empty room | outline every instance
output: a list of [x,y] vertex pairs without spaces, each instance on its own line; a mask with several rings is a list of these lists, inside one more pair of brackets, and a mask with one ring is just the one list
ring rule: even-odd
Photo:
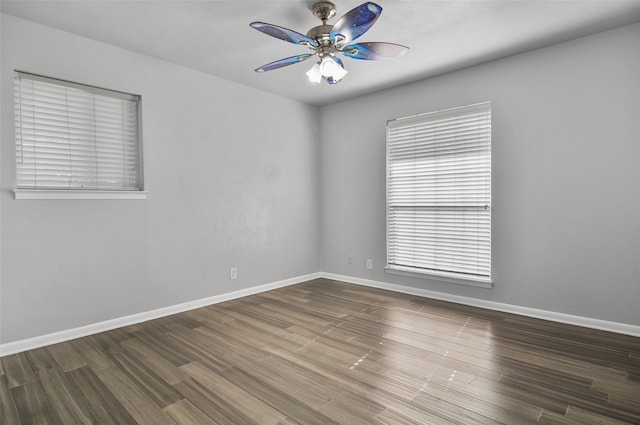
[[0,7],[0,415],[1,425],[293,425],[640,424],[640,0],[357,0],[1,0]]

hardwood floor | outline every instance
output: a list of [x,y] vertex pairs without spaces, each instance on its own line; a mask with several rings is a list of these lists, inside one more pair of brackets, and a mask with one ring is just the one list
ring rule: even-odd
[[0,421],[2,425],[25,424],[88,424],[272,425],[389,424],[640,424],[640,338],[581,328],[326,280],[317,280],[2,358]]

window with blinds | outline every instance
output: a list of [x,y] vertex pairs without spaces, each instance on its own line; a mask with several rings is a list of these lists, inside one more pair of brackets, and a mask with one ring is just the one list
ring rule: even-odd
[[143,186],[139,117],[141,97],[16,71],[14,82],[14,94],[16,145],[17,189],[112,191],[143,191]]
[[435,275],[491,283],[491,103],[483,103],[388,121],[387,131],[387,267],[392,270]]

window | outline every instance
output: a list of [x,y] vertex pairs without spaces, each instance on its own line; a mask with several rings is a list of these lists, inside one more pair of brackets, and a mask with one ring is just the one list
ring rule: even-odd
[[417,273],[464,279],[475,285],[489,287],[491,280],[491,103],[484,103],[389,121],[387,127],[387,270],[393,271]]
[[142,165],[140,134],[140,96],[132,95],[16,71],[14,82],[17,188],[16,193],[38,190],[110,192],[141,192],[143,188]]

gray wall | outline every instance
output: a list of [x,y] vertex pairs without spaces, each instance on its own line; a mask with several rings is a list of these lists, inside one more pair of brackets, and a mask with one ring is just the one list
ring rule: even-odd
[[[637,24],[501,60],[322,108],[323,271],[516,305],[640,326],[640,134],[640,28]],[[493,102],[493,289],[484,289],[388,274],[384,272],[385,255],[385,123],[389,119],[485,101]],[[374,270],[365,270],[365,258],[373,258]],[[347,256],[353,255],[354,263],[348,265]]]
[[[2,139],[1,150],[1,342],[6,343],[190,301],[319,271],[319,172],[316,113],[317,109],[171,64],[4,15],[2,19],[1,72]],[[11,192],[15,184],[12,70],[22,70],[142,95],[145,174],[149,195],[147,201],[48,200],[44,201],[14,200]],[[228,281],[230,266],[238,267],[238,280]]]

